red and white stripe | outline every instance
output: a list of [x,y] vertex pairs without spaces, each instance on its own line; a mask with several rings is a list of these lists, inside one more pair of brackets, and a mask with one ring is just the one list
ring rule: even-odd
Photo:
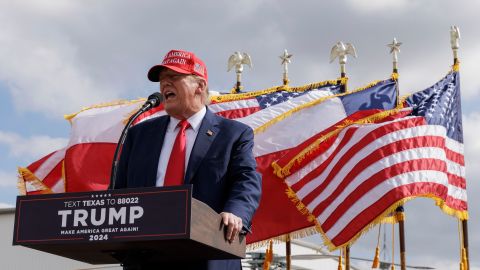
[[261,109],[259,104],[256,98],[250,98],[246,99],[231,101],[217,103],[213,103],[209,105],[209,109],[214,113],[230,119],[235,119],[245,117],[258,111]]
[[448,138],[444,126],[428,125],[423,117],[406,117],[383,123],[360,125],[353,125],[341,131],[337,136],[326,142],[328,145],[314,158],[309,158],[309,162],[298,167],[285,179],[287,184],[316,219],[326,236],[335,247],[346,243],[359,233],[386,210],[398,201],[416,196],[433,196],[443,201],[449,208],[459,211],[467,211],[467,200],[463,151],[463,144]]

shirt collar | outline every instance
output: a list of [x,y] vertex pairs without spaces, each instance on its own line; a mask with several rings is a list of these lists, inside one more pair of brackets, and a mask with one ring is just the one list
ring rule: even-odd
[[[206,107],[204,106],[201,110],[197,112],[193,115],[187,119],[192,129],[196,132],[197,132],[200,127],[200,125],[202,121],[206,114]],[[175,129],[180,121],[180,120],[173,117],[170,117],[170,121],[168,126],[168,130],[171,131],[175,130]]]

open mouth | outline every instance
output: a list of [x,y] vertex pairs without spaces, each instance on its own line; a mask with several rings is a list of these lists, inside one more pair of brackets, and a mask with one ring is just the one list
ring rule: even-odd
[[168,100],[175,97],[176,95],[176,94],[170,91],[166,91],[164,94],[165,99]]

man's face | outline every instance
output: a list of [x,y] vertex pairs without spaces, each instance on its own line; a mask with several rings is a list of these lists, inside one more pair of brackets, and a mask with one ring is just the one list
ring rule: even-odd
[[201,98],[202,92],[205,88],[202,80],[190,75],[188,75],[176,72],[167,68],[163,68],[163,70],[159,73],[160,91],[164,98],[165,111],[171,116],[181,120],[189,117],[200,110],[204,106]]

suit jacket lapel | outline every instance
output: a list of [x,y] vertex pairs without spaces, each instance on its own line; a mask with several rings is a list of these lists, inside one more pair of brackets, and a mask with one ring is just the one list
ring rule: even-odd
[[209,149],[216,136],[218,135],[219,130],[217,120],[215,115],[207,109],[206,114],[200,126],[192,151],[190,155],[188,166],[186,171],[185,180],[185,184],[190,184],[192,179]]
[[145,174],[145,186],[155,186],[156,184],[157,173],[160,155],[164,140],[166,132],[170,119],[170,117],[161,117],[155,124],[154,128],[150,130],[150,134],[148,134],[148,140],[151,147],[149,147],[144,159],[141,159],[145,162],[149,162],[148,167],[147,165],[148,170]]

